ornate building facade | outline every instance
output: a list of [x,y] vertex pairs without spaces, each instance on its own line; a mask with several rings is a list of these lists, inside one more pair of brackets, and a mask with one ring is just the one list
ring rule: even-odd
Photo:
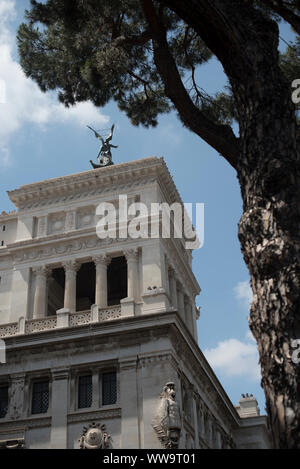
[[6,359],[0,366],[0,447],[53,448],[259,448],[271,447],[265,415],[260,417],[255,398],[249,396],[242,398],[238,407],[234,407],[198,346],[195,299],[201,290],[192,270],[192,255],[179,238],[132,238],[119,236],[102,239],[96,233],[98,204],[107,201],[119,212],[119,194],[126,194],[128,203],[182,203],[171,176],[163,160],[153,157],[26,185],[7,193],[18,210],[0,215],[0,337],[5,345]]

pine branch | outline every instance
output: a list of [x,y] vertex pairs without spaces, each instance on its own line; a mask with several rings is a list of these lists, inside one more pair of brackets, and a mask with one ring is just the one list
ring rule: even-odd
[[169,48],[166,36],[166,31],[156,12],[151,0],[141,0],[142,7],[146,18],[153,35],[154,59],[155,64],[163,81],[166,95],[172,102],[178,111],[183,122],[187,127],[198,135],[219,152],[234,167],[235,167],[239,152],[239,141],[235,136],[230,126],[217,124],[211,120],[199,109],[195,106],[183,84],[176,64]]

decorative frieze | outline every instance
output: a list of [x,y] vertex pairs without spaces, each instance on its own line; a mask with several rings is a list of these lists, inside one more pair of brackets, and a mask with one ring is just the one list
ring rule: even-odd
[[115,319],[119,319],[121,316],[121,307],[119,306],[116,306],[101,310],[100,309],[99,316],[99,321],[107,321]]
[[[48,331],[53,330],[57,328],[57,316],[49,316],[44,318],[28,320],[25,321],[25,334],[31,334],[39,332]],[[93,323],[91,310],[73,313],[69,317],[69,327],[79,326]],[[97,322],[104,322],[121,318],[121,308],[119,305],[100,309],[99,312],[99,318]],[[20,335],[19,323],[11,323],[9,324],[0,325],[0,338],[12,337],[15,336]]]
[[9,323],[11,324],[0,325],[0,338],[2,338],[14,336],[18,334],[19,330],[19,324],[17,323]]
[[84,312],[78,312],[70,315],[69,322],[70,327],[79,326],[89,324],[91,323],[91,311],[86,311]]
[[116,418],[121,418],[121,409],[119,408],[115,408],[113,409],[96,411],[84,412],[69,413],[68,416],[68,423],[75,423],[92,421]]
[[41,319],[26,321],[25,326],[25,334],[30,334],[38,332],[46,331],[50,330],[55,329],[57,324],[57,320],[56,316],[51,316],[53,317],[48,317]]
[[61,212],[56,214],[52,214],[48,216],[48,233],[51,234],[61,233],[65,231],[66,223],[66,214],[63,212]]

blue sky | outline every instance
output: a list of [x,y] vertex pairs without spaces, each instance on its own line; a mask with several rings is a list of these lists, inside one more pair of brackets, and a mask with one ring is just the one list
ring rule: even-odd
[[[19,66],[15,42],[15,34],[18,24],[22,21],[24,10],[29,4],[29,0],[0,0],[0,78],[6,85],[6,102],[0,105],[0,211],[14,209],[5,192],[24,184],[90,169],[89,159],[97,160],[98,142],[85,125],[91,125],[98,129],[106,129],[116,122],[114,143],[120,147],[113,152],[115,164],[155,155],[164,157],[184,202],[203,202],[205,206],[205,242],[203,248],[194,252],[193,268],[202,290],[197,302],[201,307],[201,316],[198,322],[199,344],[234,404],[238,403],[241,393],[252,393],[257,397],[262,413],[264,410],[264,396],[261,388],[256,346],[249,332],[247,319],[251,294],[249,287],[249,274],[243,261],[237,236],[237,225],[242,212],[241,196],[236,174],[226,161],[198,137],[184,128],[174,113],[161,117],[156,129],[147,129],[132,126],[126,116],[120,112],[113,102],[98,110],[89,103],[84,103],[69,111],[57,102],[55,94],[42,94],[34,83],[25,77]],[[227,83],[221,66],[213,59],[209,64],[201,68],[199,75],[200,86],[211,93],[221,89]],[[288,26],[283,24],[280,35],[288,41],[292,36]]]

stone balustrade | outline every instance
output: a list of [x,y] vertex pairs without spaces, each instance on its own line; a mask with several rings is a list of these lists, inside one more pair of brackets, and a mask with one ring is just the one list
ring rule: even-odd
[[[5,338],[22,335],[53,330],[63,327],[58,320],[58,315],[36,319],[26,320],[22,317],[18,322],[0,325],[0,338]],[[74,327],[94,323],[105,322],[121,318],[121,305],[116,305],[103,308],[97,308],[96,313],[94,309],[72,313],[66,313],[68,325],[70,327]]]

